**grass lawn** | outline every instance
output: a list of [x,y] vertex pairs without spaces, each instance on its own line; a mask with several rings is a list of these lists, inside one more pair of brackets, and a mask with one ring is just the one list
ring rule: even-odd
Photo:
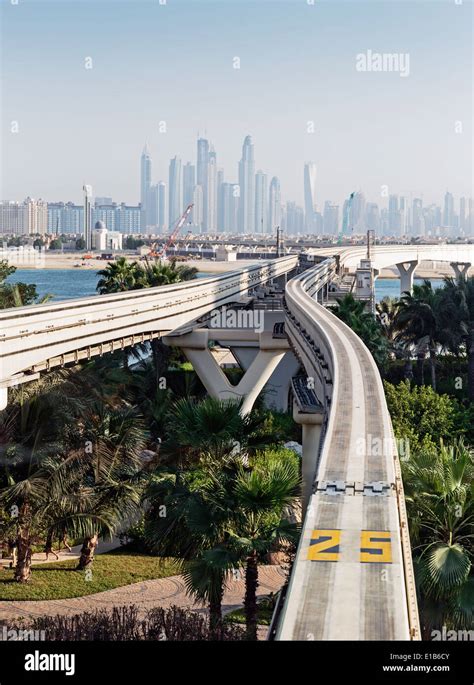
[[[266,603],[261,602],[257,606],[257,622],[261,625],[270,625],[273,613],[273,609]],[[244,608],[239,608],[225,615],[225,621],[228,622],[240,624],[245,624],[245,617]]]
[[77,560],[73,560],[33,566],[31,578],[27,585],[13,582],[14,571],[9,569],[0,570],[0,600],[9,600],[13,601],[63,599],[83,596],[147,580],[175,575],[179,572],[175,560],[134,553],[123,547],[108,553],[97,555],[90,573],[75,571]]

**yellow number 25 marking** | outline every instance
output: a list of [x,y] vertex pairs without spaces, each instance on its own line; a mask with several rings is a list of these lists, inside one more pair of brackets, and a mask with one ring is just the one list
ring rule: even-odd
[[392,563],[391,542],[391,533],[387,531],[361,531],[360,554],[360,562],[373,563]]
[[313,561],[339,561],[340,553],[339,547],[341,530],[326,530],[316,529],[318,530],[313,530],[310,543],[307,559]]

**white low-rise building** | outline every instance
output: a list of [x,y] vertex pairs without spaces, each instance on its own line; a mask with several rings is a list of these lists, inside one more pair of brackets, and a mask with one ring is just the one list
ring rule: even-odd
[[116,231],[109,231],[103,221],[97,221],[92,235],[92,249],[101,252],[122,250],[122,242],[123,238],[122,234]]

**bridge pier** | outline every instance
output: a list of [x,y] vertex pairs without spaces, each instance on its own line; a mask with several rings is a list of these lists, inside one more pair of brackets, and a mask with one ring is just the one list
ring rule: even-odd
[[0,411],[4,410],[7,406],[8,404],[8,388],[0,388]]
[[396,264],[399,272],[400,278],[400,293],[408,292],[412,293],[413,289],[414,273],[416,269],[419,264],[419,260],[413,260],[415,261],[404,262]]
[[[287,339],[273,339],[271,332],[258,333],[251,329],[198,329],[190,333],[169,335],[163,338],[165,344],[181,348],[193,367],[209,394],[216,399],[225,399],[243,400],[241,412],[244,415],[250,412],[258,396],[276,369],[280,362],[290,350]],[[230,340],[235,343],[229,347],[237,346],[234,341],[240,341],[258,345],[258,350],[239,383],[235,386],[231,384],[209,349],[209,342],[213,340]]]
[[313,487],[319,455],[319,449],[324,418],[324,413],[303,413],[299,410],[296,402],[294,402],[293,411],[293,417],[294,421],[302,426],[302,478],[303,482],[302,491],[302,511],[304,515],[313,491]]
[[454,271],[455,277],[458,281],[461,277],[467,278],[468,273],[471,266],[471,262],[451,262],[450,264]]

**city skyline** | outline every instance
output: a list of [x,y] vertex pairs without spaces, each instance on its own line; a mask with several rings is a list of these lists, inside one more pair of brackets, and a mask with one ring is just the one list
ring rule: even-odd
[[[194,160],[197,134],[214,142],[218,167],[223,167],[233,183],[244,137],[251,134],[255,145],[254,168],[280,180],[282,199],[304,206],[304,162],[312,159],[318,168],[317,204],[322,212],[325,200],[341,206],[350,192],[363,188],[369,198],[380,203],[380,188],[387,185],[390,193],[423,198],[425,205],[438,201],[448,189],[457,197],[470,195],[472,180],[470,143],[472,112],[469,89],[472,3],[317,2],[313,5],[288,3],[178,3],[161,6],[156,3],[25,2],[2,6],[4,63],[2,198],[43,197],[55,202],[62,198],[80,202],[82,184],[87,181],[98,194],[116,197],[128,204],[138,204],[141,190],[136,174],[136,155],[146,138],[156,166],[156,177],[167,182],[169,159]],[[361,73],[356,56],[370,49],[410,55],[410,71],[406,79],[395,73]],[[135,38],[134,51],[122,57],[121,42]],[[175,35],[192,35],[191,41],[175,41]],[[211,42],[213,51],[201,51],[199,45]],[[31,100],[35,100],[35,116],[31,114]],[[72,37],[66,29],[75,26]]]

